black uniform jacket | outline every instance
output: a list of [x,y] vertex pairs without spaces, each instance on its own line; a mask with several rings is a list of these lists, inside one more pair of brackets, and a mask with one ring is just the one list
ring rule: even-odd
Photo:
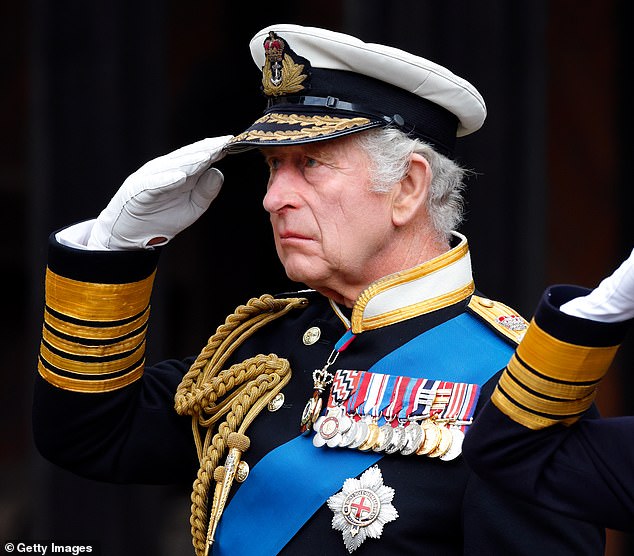
[[[104,481],[146,483],[193,483],[199,466],[192,436],[191,418],[175,413],[175,392],[195,357],[144,365],[143,350],[152,280],[159,255],[155,252],[88,252],[64,246],[51,237],[47,278],[47,302],[38,377],[34,397],[34,435],[39,450],[49,460],[80,475]],[[523,501],[472,473],[461,456],[449,461],[415,455],[395,454],[383,456],[378,462],[384,485],[395,490],[392,503],[399,516],[385,524],[378,538],[367,538],[354,553],[361,556],[396,554],[452,555],[601,555],[604,549],[604,530]],[[367,307],[355,327],[361,332],[336,361],[336,369],[367,369],[378,359],[419,334],[469,310],[475,298],[468,250],[465,239],[446,256],[373,285],[359,302]],[[313,370],[322,368],[351,320],[355,326],[355,311],[345,316],[325,298],[312,292],[299,292],[309,303],[258,329],[232,354],[225,367],[258,354],[274,354],[289,360],[293,378],[283,389],[285,403],[278,411],[263,410],[246,431],[251,445],[242,456],[253,470],[262,457],[281,444],[298,436],[305,403],[313,391]],[[279,553],[305,556],[348,554],[341,532],[332,528],[333,512],[325,501],[288,541]],[[482,388],[476,413],[489,396],[503,366],[486,371],[491,378]],[[308,488],[318,475],[332,472],[323,468],[292,477]],[[268,486],[272,494],[285,488],[287,479],[282,471]],[[315,326],[321,332],[316,343],[303,343],[304,333]],[[477,316],[496,339],[496,318]],[[483,307],[501,307],[500,312],[509,312],[505,306],[484,300]],[[245,536],[251,528],[248,514],[242,518]],[[267,505],[271,495],[263,495],[260,504]],[[513,334],[503,334],[504,341],[512,342]],[[284,514],[275,517],[280,524],[286,519]],[[234,482],[232,494],[242,485]],[[442,279],[430,281],[429,274]]]
[[465,457],[481,476],[527,499],[569,515],[615,529],[634,531],[634,416],[587,419],[585,413],[631,322],[604,323],[573,317],[558,310],[562,303],[586,294],[588,290],[572,286],[553,286],[544,293],[529,329],[517,350],[493,396],[467,434],[463,445]]

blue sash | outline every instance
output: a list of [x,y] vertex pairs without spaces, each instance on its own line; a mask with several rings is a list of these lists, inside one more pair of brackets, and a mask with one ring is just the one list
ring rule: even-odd
[[[315,448],[311,436],[299,436],[270,452],[251,470],[248,480],[242,484],[225,510],[218,527],[212,552],[213,556],[232,556],[244,554],[251,556],[270,556],[278,553],[303,525],[331,495],[340,490],[345,479],[357,476],[382,457],[381,453],[344,449]],[[466,312],[418,336],[381,359],[369,371],[482,385],[494,374],[506,366],[515,349],[498,337],[481,321]]]

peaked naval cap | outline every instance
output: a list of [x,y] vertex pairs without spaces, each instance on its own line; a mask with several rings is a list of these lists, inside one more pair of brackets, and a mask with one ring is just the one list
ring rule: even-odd
[[377,127],[394,126],[431,144],[441,153],[452,156],[456,138],[472,133],[481,127],[486,116],[485,103],[478,91],[468,82],[441,66],[423,58],[392,47],[364,42],[352,36],[317,28],[288,24],[278,24],[263,29],[254,36],[250,44],[253,59],[262,72],[262,91],[267,100],[264,115],[231,141],[226,150],[233,152],[255,147],[293,145],[329,139]]

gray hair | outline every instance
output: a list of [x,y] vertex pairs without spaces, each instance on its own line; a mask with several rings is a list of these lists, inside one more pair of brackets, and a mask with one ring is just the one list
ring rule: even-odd
[[409,172],[409,162],[411,154],[418,153],[429,162],[432,172],[431,190],[427,202],[427,207],[434,229],[446,237],[462,223],[464,212],[464,200],[462,194],[465,187],[464,180],[467,171],[452,160],[433,149],[431,145],[418,139],[411,138],[398,129],[388,127],[370,130],[352,136],[367,154],[372,164],[372,191],[387,192]]

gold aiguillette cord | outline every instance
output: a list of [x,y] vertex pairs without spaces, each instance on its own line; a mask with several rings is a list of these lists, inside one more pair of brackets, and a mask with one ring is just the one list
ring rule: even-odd
[[[308,307],[308,300],[304,298],[276,299],[266,294],[239,307],[212,336],[178,386],[175,398],[175,407],[178,415],[189,415],[192,420],[192,429],[200,466],[192,491],[192,510],[190,519],[193,545],[197,556],[208,555],[218,522],[222,514],[234,479],[239,482],[245,479],[244,472],[248,473],[248,465],[240,459],[250,443],[244,432],[262,409],[290,380],[291,372],[289,362],[272,354],[259,355],[225,369],[225,364],[238,347],[257,330],[294,309]],[[211,518],[207,519],[207,504],[212,476],[216,483],[212,504]],[[218,461],[229,447],[226,466],[218,466]]]
[[213,545],[215,532],[221,516],[224,510],[232,484],[238,470],[242,455],[248,448],[250,444],[249,438],[245,435],[240,433],[232,432],[227,439],[227,443],[229,450],[224,466],[218,466],[214,471],[214,480],[216,481],[208,529],[204,555],[208,556],[212,543]]
[[246,479],[239,477],[242,465],[247,463],[241,461],[242,455],[250,446],[250,440],[244,433],[248,427],[260,412],[281,390],[288,382],[291,376],[290,367],[287,360],[261,356],[264,366],[268,368],[270,374],[260,372],[256,379],[250,383],[251,395],[247,394],[234,400],[228,420],[235,415],[243,414],[244,406],[248,407],[252,399],[256,400],[246,413],[237,432],[230,432],[227,437],[228,452],[224,466],[216,466],[213,475],[216,482],[203,555],[208,556],[215,539],[215,533],[226,504],[234,479],[240,481]]

